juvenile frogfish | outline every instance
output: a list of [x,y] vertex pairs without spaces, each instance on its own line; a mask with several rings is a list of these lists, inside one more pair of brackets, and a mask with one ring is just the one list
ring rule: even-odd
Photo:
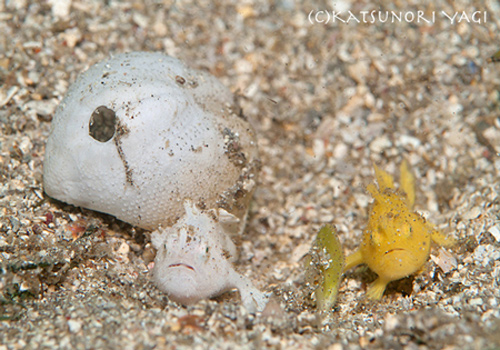
[[346,265],[344,271],[363,263],[378,274],[378,278],[370,286],[367,292],[368,298],[376,300],[381,299],[388,283],[408,276],[418,272],[429,258],[431,241],[441,246],[450,247],[456,242],[453,238],[446,235],[413,210],[415,199],[415,179],[409,169],[407,162],[403,161],[400,168],[400,190],[395,189],[393,177],[386,172],[374,166],[378,187],[374,184],[370,184],[367,188],[374,200],[369,216],[368,224],[363,234],[363,238],[360,248],[346,258]]
[[268,300],[268,294],[262,292],[255,287],[249,278],[237,272],[233,266],[237,249],[230,237],[231,226],[240,220],[223,209],[203,211],[197,208],[195,204],[188,200],[184,204],[186,214],[173,226],[158,230],[152,233],[152,243],[158,251],[155,262],[153,279],[161,290],[168,294],[170,299],[185,305],[189,305],[195,303],[201,299],[217,296],[226,291],[238,288],[243,304],[251,314],[263,310]]

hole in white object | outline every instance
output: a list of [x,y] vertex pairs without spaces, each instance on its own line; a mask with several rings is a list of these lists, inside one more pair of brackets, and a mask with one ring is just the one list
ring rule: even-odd
[[115,133],[116,121],[116,113],[112,110],[104,106],[98,106],[94,111],[91,116],[89,123],[89,135],[96,140],[100,142],[106,142],[113,138]]

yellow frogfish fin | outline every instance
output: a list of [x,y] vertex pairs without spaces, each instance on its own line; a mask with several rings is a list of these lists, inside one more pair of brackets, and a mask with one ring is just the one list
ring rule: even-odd
[[410,211],[413,207],[415,202],[415,178],[409,167],[408,163],[405,158],[401,163],[400,170],[400,187],[406,194],[407,199],[406,202]]
[[436,228],[432,225],[428,223],[427,224],[429,230],[430,230],[431,234],[431,238],[433,242],[440,246],[445,247],[450,247],[454,246],[457,242],[457,240],[453,237],[445,234],[441,231]]
[[358,265],[364,263],[364,261],[362,253],[360,249],[358,249],[358,250],[351,254],[345,259],[345,263],[344,270],[345,271]]
[[382,297],[385,291],[387,284],[391,281],[386,279],[379,277],[370,285],[367,291],[367,295],[369,299],[376,300],[380,300]]
[[383,170],[374,165],[375,174],[376,178],[380,191],[383,191],[388,188],[390,189],[394,188],[394,181],[392,176]]
[[372,183],[367,186],[367,190],[372,196],[375,199],[380,196],[380,192],[378,188],[375,184]]

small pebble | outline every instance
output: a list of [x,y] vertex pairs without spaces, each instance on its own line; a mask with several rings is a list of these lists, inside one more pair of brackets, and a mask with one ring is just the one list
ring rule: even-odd
[[71,319],[67,321],[68,326],[71,333],[77,333],[81,330],[82,326],[82,325],[81,321]]

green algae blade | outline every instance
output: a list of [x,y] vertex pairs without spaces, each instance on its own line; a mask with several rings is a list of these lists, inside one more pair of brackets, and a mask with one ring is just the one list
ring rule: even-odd
[[487,59],[487,62],[500,62],[500,51],[499,51],[494,54],[494,55]]
[[344,255],[335,228],[330,225],[325,225],[318,233],[315,243],[311,252],[311,258],[309,264],[309,269],[313,269],[319,277],[315,292],[317,309],[321,311],[326,311],[330,310],[336,301],[344,265]]

